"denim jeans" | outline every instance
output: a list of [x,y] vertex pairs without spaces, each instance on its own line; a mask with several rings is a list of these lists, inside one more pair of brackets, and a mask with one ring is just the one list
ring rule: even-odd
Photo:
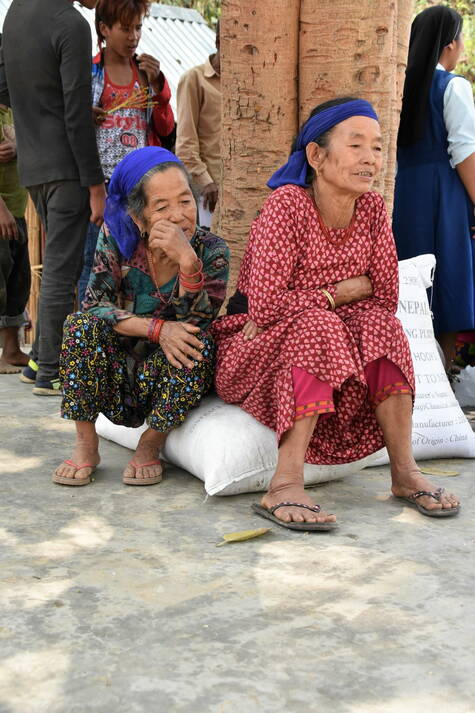
[[81,310],[85,295],[86,290],[93,264],[97,241],[100,230],[100,228],[93,223],[89,223],[86,235],[86,241],[84,251],[84,262],[83,267],[78,284],[78,301],[79,309]]
[[58,377],[59,369],[59,356],[62,340],[63,324],[66,317],[73,309],[76,285],[82,269],[83,255],[86,230],[90,215],[89,198],[89,190],[74,179],[27,187],[46,232],[46,236],[35,343],[32,348],[31,357],[39,366],[37,381],[49,381]]

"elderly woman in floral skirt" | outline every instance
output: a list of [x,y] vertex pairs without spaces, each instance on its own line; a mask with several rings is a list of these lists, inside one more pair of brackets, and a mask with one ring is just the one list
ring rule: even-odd
[[394,241],[382,197],[370,189],[382,165],[382,140],[376,112],[367,101],[342,97],[316,107],[298,135],[287,163],[274,174],[268,185],[273,188],[252,228],[238,283],[239,294],[230,301],[230,315],[216,321],[212,328],[218,346],[216,380],[217,393],[226,401],[237,404],[276,432],[279,446],[277,467],[266,495],[254,508],[260,515],[292,529],[327,530],[336,527],[336,516],[322,511],[304,491],[303,463],[332,464],[355,461],[386,445],[391,460],[392,493],[413,505],[424,515],[440,517],[457,514],[459,507],[457,498],[431,486],[418,469],[411,451],[411,418],[414,388],[414,375],[409,346],[396,312],[398,300],[398,267]]
[[213,384],[214,344],[208,329],[224,300],[228,275],[229,251],[223,240],[196,227],[196,205],[184,167],[174,154],[159,147],[145,147],[126,156],[115,169],[109,186],[104,227],[99,239],[83,312],[70,315],[66,321],[60,363],[60,375],[63,391],[62,416],[76,422],[76,442],[71,458],[64,461],[54,472],[52,481],[65,485],[86,485],[99,462],[98,441],[94,423],[100,411],[116,424],[137,427],[146,419],[149,427],[141,436],[136,452],[123,472],[123,482],[130,485],[149,485],[160,482],[163,470],[158,455],[171,429],[181,424],[190,410],[197,405]]

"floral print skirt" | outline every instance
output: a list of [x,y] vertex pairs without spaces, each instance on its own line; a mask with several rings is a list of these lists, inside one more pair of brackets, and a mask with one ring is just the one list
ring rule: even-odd
[[182,423],[190,410],[197,405],[210,389],[213,383],[214,361],[214,343],[211,336],[204,332],[197,335],[205,345],[202,362],[196,362],[192,369],[173,367],[166,358],[161,348],[142,340],[133,340],[119,336],[107,321],[85,313],[75,313],[67,317],[64,326],[63,342],[60,358],[60,376],[63,393],[61,414],[63,418],[78,421],[95,421],[100,412],[115,424],[137,427],[147,420],[149,426],[157,431],[166,432]]

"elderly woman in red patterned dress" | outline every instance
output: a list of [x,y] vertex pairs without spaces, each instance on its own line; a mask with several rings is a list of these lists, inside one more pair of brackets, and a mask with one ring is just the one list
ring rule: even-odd
[[382,164],[381,130],[372,105],[362,100],[343,97],[315,107],[296,140],[288,161],[272,177],[268,184],[273,190],[252,227],[235,297],[231,298],[227,316],[214,323],[213,331],[218,343],[216,383],[218,394],[227,402],[237,404],[277,433],[279,445],[277,468],[261,504],[252,506],[259,514],[292,529],[331,529],[336,526],[336,517],[321,510],[304,491],[303,463],[334,464],[358,460],[386,445],[391,463],[392,493],[414,505],[425,516],[449,516],[459,512],[458,498],[432,486],[421,474],[412,455],[411,434],[414,376],[409,346],[396,313],[398,298],[398,265],[392,233],[382,196],[370,190]]

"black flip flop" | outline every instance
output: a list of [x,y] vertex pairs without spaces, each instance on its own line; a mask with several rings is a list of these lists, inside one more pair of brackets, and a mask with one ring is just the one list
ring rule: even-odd
[[304,531],[325,531],[332,530],[338,527],[336,522],[321,523],[315,522],[286,522],[276,517],[274,513],[279,507],[290,506],[307,509],[318,514],[321,510],[320,505],[310,506],[303,504],[291,502],[282,502],[268,509],[256,503],[251,506],[254,512],[265,518],[270,520],[283,527],[290,529]]
[[418,491],[407,497],[393,496],[400,500],[405,501],[416,507],[418,511],[425,516],[438,518],[443,517],[450,517],[458,514],[460,510],[460,506],[449,508],[443,508],[439,510],[428,509],[418,503],[417,499],[423,496],[429,496],[439,502],[444,491],[444,488],[439,488],[435,491]]

